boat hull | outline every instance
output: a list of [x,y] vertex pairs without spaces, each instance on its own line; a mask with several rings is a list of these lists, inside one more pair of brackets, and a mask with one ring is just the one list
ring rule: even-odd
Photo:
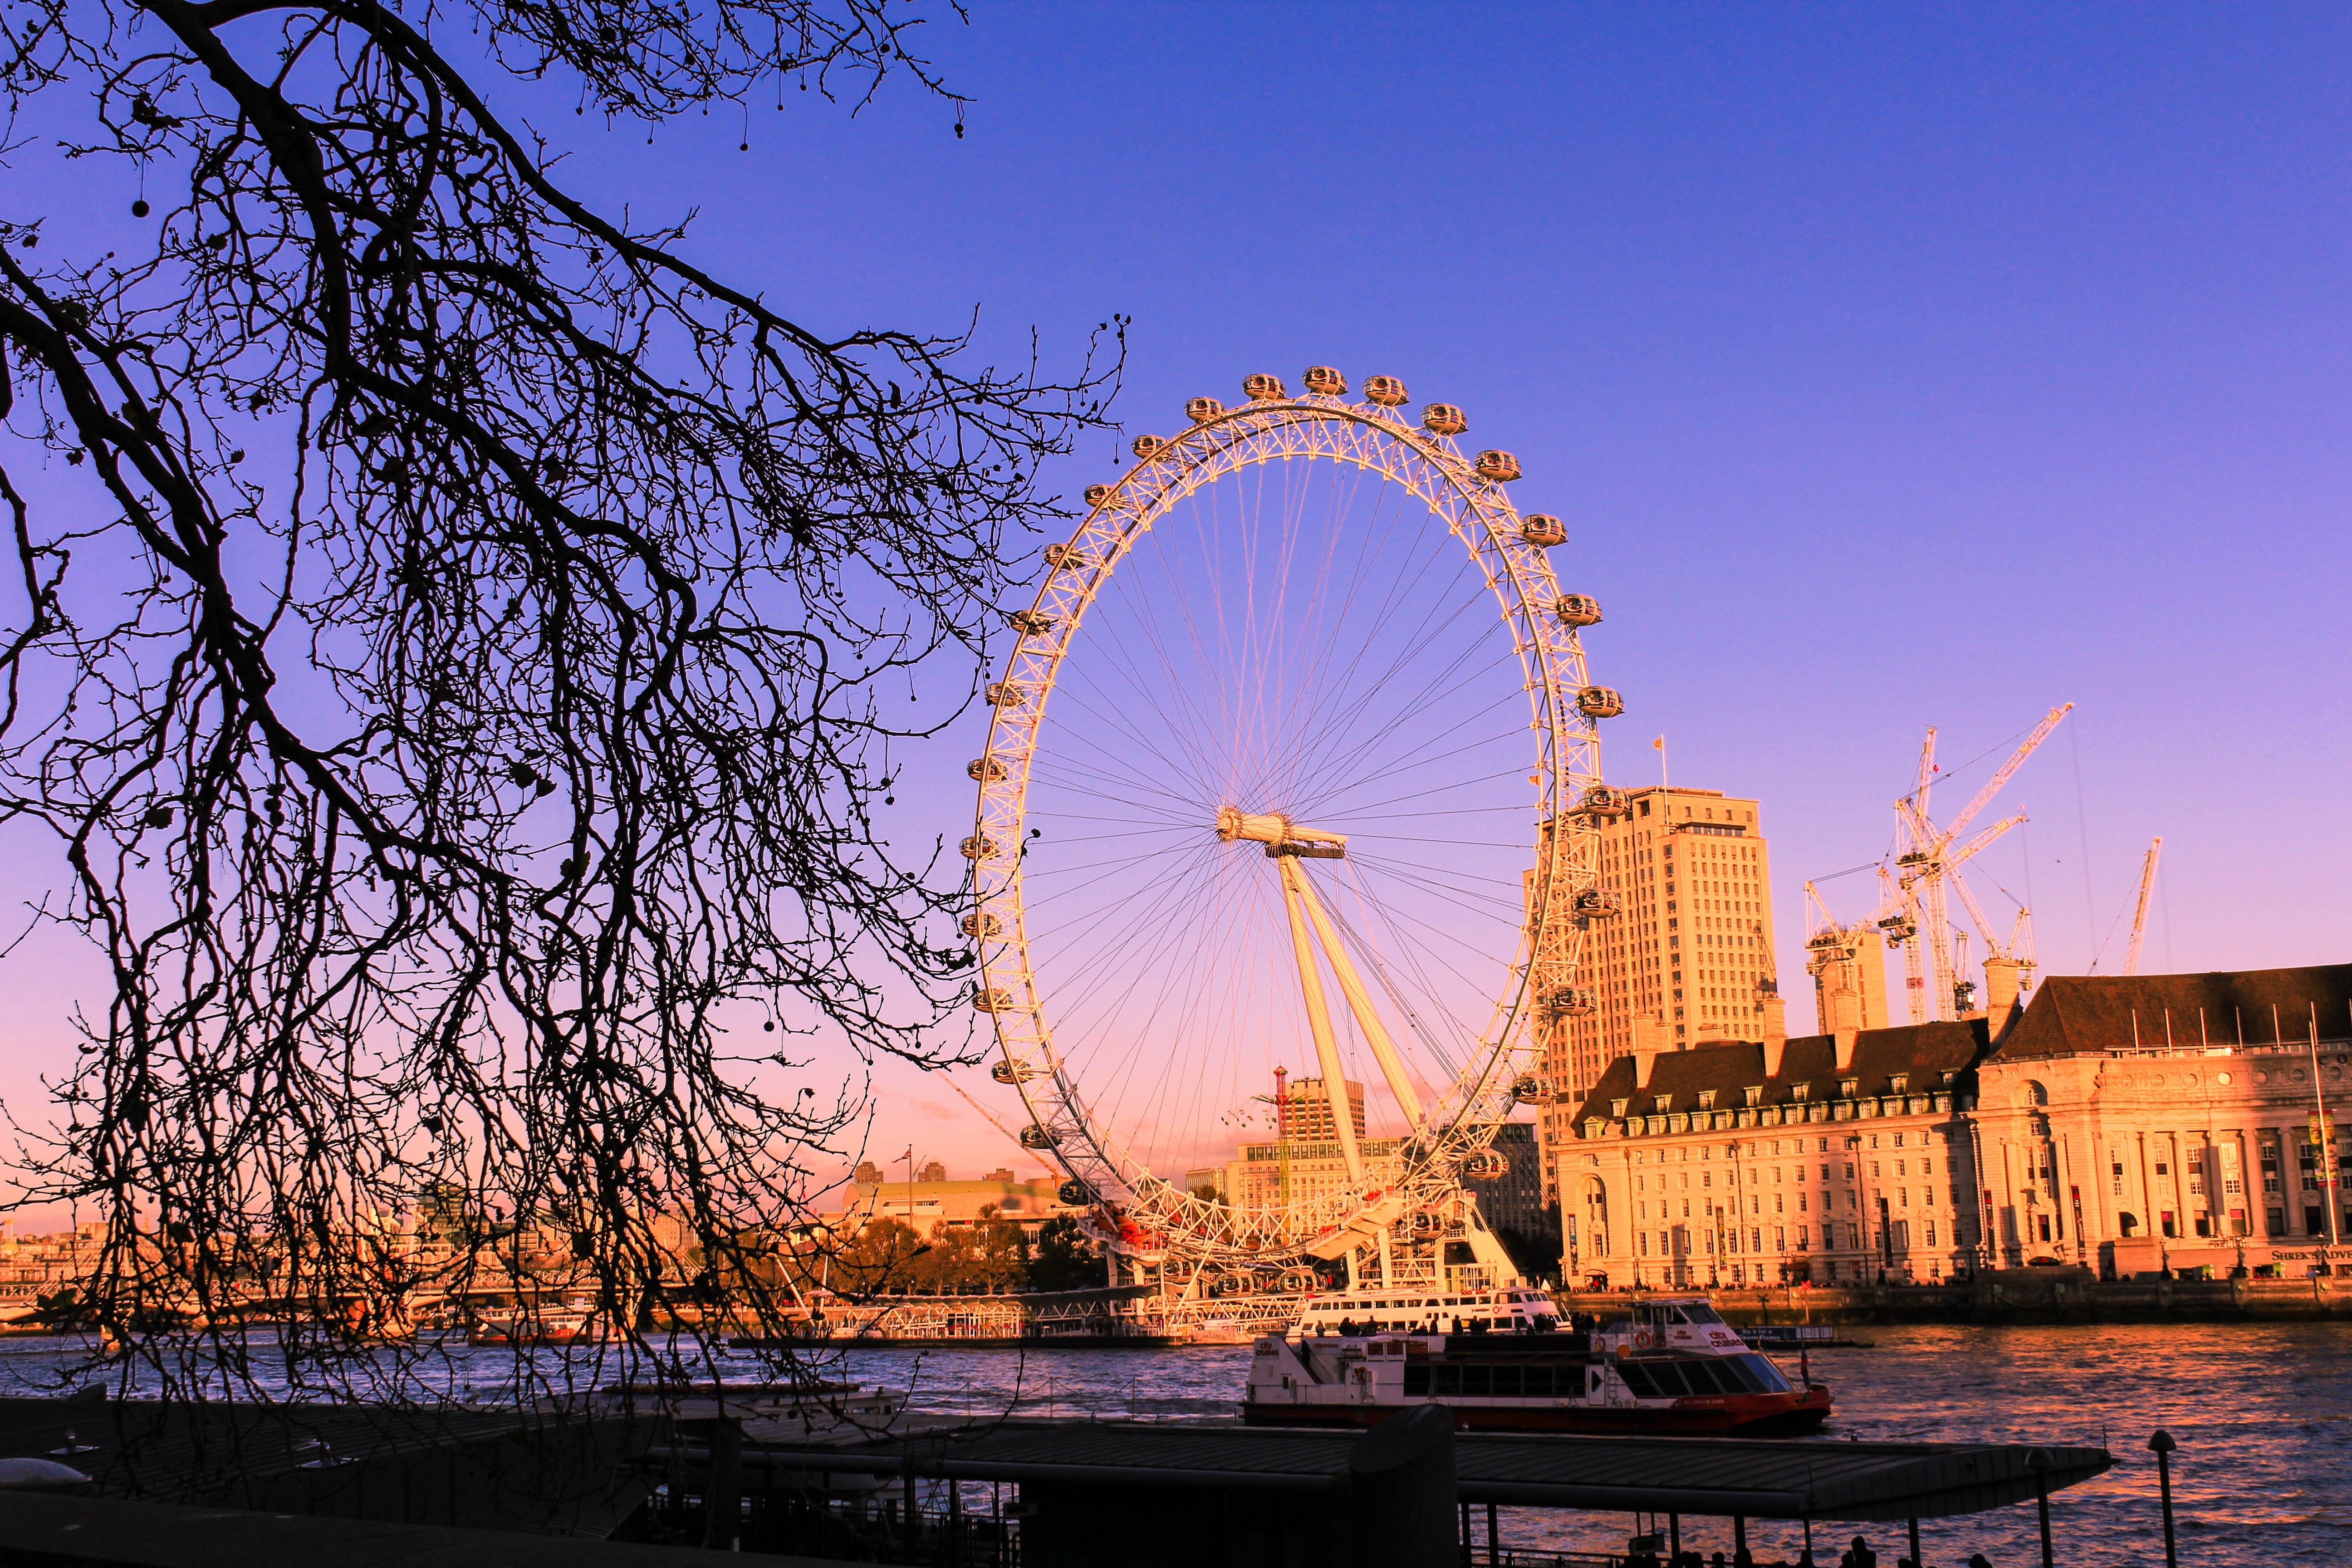
[[1677,1405],[1598,1405],[1550,1401],[1470,1404],[1444,1399],[1409,1399],[1400,1403],[1295,1404],[1245,1401],[1239,1406],[1245,1426],[1339,1428],[1365,1428],[1413,1405],[1434,1403],[1453,1410],[1457,1428],[1475,1431],[1566,1432],[1618,1435],[1715,1435],[1770,1436],[1815,1430],[1832,1414],[1828,1390],[1817,1387],[1794,1396],[1760,1396],[1687,1402]]

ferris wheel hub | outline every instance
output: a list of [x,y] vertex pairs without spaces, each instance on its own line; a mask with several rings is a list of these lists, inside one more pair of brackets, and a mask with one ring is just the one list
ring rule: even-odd
[[1228,804],[1219,808],[1216,829],[1219,838],[1226,842],[1247,841],[1263,843],[1268,858],[1291,857],[1319,858],[1345,858],[1346,835],[1304,826],[1294,822],[1286,814],[1247,814]]

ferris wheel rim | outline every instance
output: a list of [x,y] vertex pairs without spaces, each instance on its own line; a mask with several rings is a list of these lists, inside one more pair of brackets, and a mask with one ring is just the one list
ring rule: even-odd
[[[1200,418],[1173,438],[1138,437],[1136,465],[1112,484],[1090,489],[1088,509],[1070,541],[1047,550],[1047,571],[1027,611],[1014,613],[1015,644],[986,695],[992,710],[986,746],[971,770],[979,786],[973,835],[963,847],[974,868],[971,924],[981,959],[974,1000],[994,1025],[1001,1075],[1024,1102],[1024,1146],[1051,1159],[1133,1232],[1107,1237],[1118,1250],[1146,1254],[1166,1248],[1267,1266],[1298,1262],[1332,1237],[1454,1185],[1456,1162],[1485,1150],[1540,1049],[1531,1029],[1532,1000],[1573,980],[1580,956],[1580,926],[1565,918],[1571,900],[1594,880],[1593,833],[1578,805],[1600,781],[1598,721],[1574,705],[1589,684],[1580,637],[1553,613],[1561,599],[1544,542],[1533,542],[1502,481],[1481,473],[1445,434],[1413,428],[1387,406],[1314,395],[1265,397]],[[1022,872],[1029,791],[1049,700],[1089,608],[1125,556],[1181,501],[1244,469],[1295,458],[1351,464],[1405,489],[1465,545],[1485,578],[1526,676],[1538,775],[1535,894],[1505,991],[1470,1062],[1440,1099],[1445,1110],[1409,1131],[1402,1175],[1393,1183],[1283,1207],[1271,1235],[1263,1211],[1211,1205],[1149,1170],[1100,1125],[1055,1044],[1032,956]],[[1328,438],[1343,431],[1360,437],[1358,447]]]

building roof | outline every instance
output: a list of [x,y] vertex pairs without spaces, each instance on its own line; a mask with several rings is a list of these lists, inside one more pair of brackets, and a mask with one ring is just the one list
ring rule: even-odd
[[2321,1039],[2341,1039],[2352,1032],[2352,963],[2298,968],[2185,974],[2053,976],[2045,979],[1999,1048],[2000,1060],[2039,1058],[2167,1045],[2168,1037],[2178,1046],[2291,1043],[2308,1037],[2315,1022]]
[[1591,1118],[1612,1119],[1613,1100],[1632,1100],[1631,1115],[1656,1114],[1655,1098],[1667,1095],[1673,1111],[1696,1109],[1700,1092],[1715,1091],[1714,1110],[1736,1109],[1746,1104],[1745,1089],[1761,1086],[1761,1104],[1775,1105],[1793,1102],[1801,1084],[1809,1101],[1837,1099],[1843,1079],[1858,1079],[1856,1094],[1866,1097],[1891,1093],[1894,1075],[1906,1075],[1909,1092],[1923,1092],[1941,1086],[1946,1071],[1957,1077],[1971,1068],[1990,1047],[1983,1019],[1941,1022],[1859,1032],[1850,1069],[1839,1072],[1834,1036],[1794,1037],[1787,1040],[1777,1075],[1766,1076],[1763,1046],[1750,1042],[1706,1042],[1655,1057],[1648,1085],[1638,1085],[1636,1058],[1620,1056],[1603,1073],[1575,1116],[1580,1123]]
[[[2114,1462],[2104,1448],[1975,1444],[1957,1445],[1457,1433],[1452,1437],[1457,1497],[1466,1503],[1789,1518],[1885,1521],[1957,1515],[2027,1500],[2035,1496],[2032,1459],[2039,1452],[2052,1490],[2094,1478]],[[820,1448],[745,1447],[745,1468],[965,1479],[1150,1484],[1165,1487],[1313,1492],[1342,1487],[1359,1436],[1350,1433],[1111,1422],[1011,1422],[912,1439],[892,1436]]]

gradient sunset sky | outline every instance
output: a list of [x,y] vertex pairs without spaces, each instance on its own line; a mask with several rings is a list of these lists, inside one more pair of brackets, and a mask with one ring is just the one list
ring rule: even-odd
[[[856,118],[814,96],[636,133],[571,116],[568,97],[504,95],[571,151],[570,187],[644,223],[698,208],[687,252],[828,333],[868,324],[955,331],[977,307],[985,348],[1067,364],[1097,322],[1131,313],[1126,432],[1171,429],[1193,394],[1237,401],[1244,374],[1328,363],[1466,406],[1473,443],[1519,455],[1518,504],[1565,517],[1562,585],[1601,597],[1609,620],[1587,639],[1596,677],[1626,693],[1604,760],[1616,782],[1654,783],[1662,732],[1675,780],[1762,800],[1791,1026],[1809,1023],[1801,881],[1877,859],[1927,723],[1952,766],[1999,750],[2061,700],[2078,709],[2003,798],[2033,816],[1975,880],[1990,908],[2032,897],[2045,973],[2119,968],[2141,850],[2158,833],[2167,847],[2144,969],[2262,967],[2344,961],[2352,839],[2347,699],[2352,502],[2352,12],[2323,6],[1749,6],[1006,5],[929,28],[931,58],[971,103],[961,140],[950,108],[896,83]],[[1017,1155],[939,1082],[894,1071],[871,1144],[975,1171]],[[68,1054],[58,1024],[74,966],[19,953],[0,1013],[11,1101]],[[898,795],[906,839],[965,832],[976,713]],[[1072,489],[1114,472],[1106,436],[1059,475]],[[1872,901],[1860,876],[1829,884],[1848,918]],[[1998,755],[1957,773],[1942,801],[1956,807]]]

